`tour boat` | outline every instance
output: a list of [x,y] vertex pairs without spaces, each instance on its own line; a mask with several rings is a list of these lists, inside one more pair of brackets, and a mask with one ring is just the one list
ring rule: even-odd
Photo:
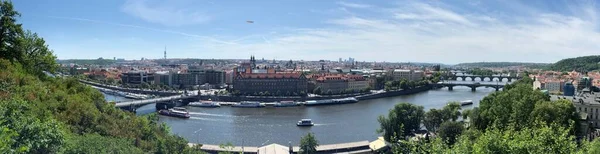
[[296,103],[298,102],[290,101],[281,101],[276,103],[275,103],[274,107],[291,107],[298,106],[301,104]]
[[326,105],[333,105],[340,104],[355,103],[359,101],[357,99],[353,97],[348,97],[350,98],[335,99],[317,100],[306,101],[305,105],[308,106]]
[[190,106],[197,107],[214,108],[222,106],[219,103],[210,101],[202,101],[198,102],[192,102],[188,104]]
[[265,105],[264,105],[259,102],[243,101],[244,102],[237,103],[232,105],[232,107],[247,108],[258,108],[265,107]]
[[474,104],[473,103],[473,101],[471,100],[463,100],[465,101],[461,101],[460,104],[462,106],[466,106]]
[[314,125],[311,119],[301,119],[301,120],[297,122],[297,126],[312,126]]
[[190,114],[189,113],[185,108],[175,107],[174,108],[166,110],[160,110],[157,112],[161,115],[176,117],[183,118],[190,118]]

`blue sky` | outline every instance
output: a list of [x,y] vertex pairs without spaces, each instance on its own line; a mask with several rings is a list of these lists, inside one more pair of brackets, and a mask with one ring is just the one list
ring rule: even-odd
[[[515,1],[505,0],[456,0],[434,1],[376,0],[361,1],[331,0],[258,0],[254,1],[198,0],[59,0],[46,1],[25,0],[13,0],[15,7],[22,15],[19,21],[27,28],[44,37],[59,59],[87,58],[112,58],[139,59],[143,57],[153,59],[162,58],[165,45],[169,58],[247,58],[254,54],[257,58],[273,59],[316,60],[323,59],[334,60],[351,57],[359,61],[424,62],[452,63],[490,61],[554,62],[564,58],[600,54],[600,37],[598,21],[598,5],[596,1],[540,0]],[[246,23],[249,19],[255,23]]]

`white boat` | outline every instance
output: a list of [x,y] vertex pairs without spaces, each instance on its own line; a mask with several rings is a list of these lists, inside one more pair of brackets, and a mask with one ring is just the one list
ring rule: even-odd
[[261,102],[242,101],[244,102],[237,103],[232,105],[232,107],[247,108],[258,108],[265,107],[265,105],[260,103]]
[[192,102],[188,104],[189,106],[198,107],[214,108],[222,106],[219,103],[210,101],[201,101],[199,102]]
[[188,113],[187,109],[178,107],[174,107],[174,108],[166,110],[160,110],[157,112],[161,115],[176,117],[183,118],[190,118],[189,111]]
[[474,104],[473,103],[473,101],[471,100],[463,100],[465,101],[461,101],[460,104],[462,106],[466,106]]
[[311,119],[301,119],[301,120],[297,122],[297,126],[313,126],[314,124]]
[[292,101],[282,101],[275,103],[275,105],[273,106],[278,107],[290,107],[299,106],[300,104],[296,102]]
[[348,97],[350,98],[335,99],[317,100],[306,101],[306,106],[310,106],[325,105],[333,105],[340,104],[355,103],[359,101],[354,97]]

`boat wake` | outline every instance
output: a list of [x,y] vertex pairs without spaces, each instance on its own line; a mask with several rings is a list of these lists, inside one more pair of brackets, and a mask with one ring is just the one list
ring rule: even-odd
[[336,123],[326,123],[318,124],[320,123],[315,123],[314,126],[324,126],[333,125]]
[[190,117],[189,119],[199,120],[212,121],[228,122],[232,122],[230,120],[220,119],[205,118],[199,117]]
[[200,115],[207,116],[222,117],[226,117],[235,118],[239,117],[244,118],[248,116],[239,116],[231,115],[215,114],[208,113],[196,112],[189,112],[190,115]]

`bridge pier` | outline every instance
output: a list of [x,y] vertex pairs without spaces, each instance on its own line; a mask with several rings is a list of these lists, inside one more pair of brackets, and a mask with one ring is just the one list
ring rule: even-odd
[[508,78],[508,82],[512,82],[512,78]]
[[495,91],[499,91],[500,88],[499,87],[495,87]]
[[471,87],[471,91],[474,91],[472,92],[476,91],[476,87]]
[[448,90],[451,91],[453,90],[453,86],[448,86]]
[[466,78],[464,77],[463,76],[462,81],[466,81]]
[[470,78],[472,79],[470,80],[475,81],[475,78],[473,77]]

